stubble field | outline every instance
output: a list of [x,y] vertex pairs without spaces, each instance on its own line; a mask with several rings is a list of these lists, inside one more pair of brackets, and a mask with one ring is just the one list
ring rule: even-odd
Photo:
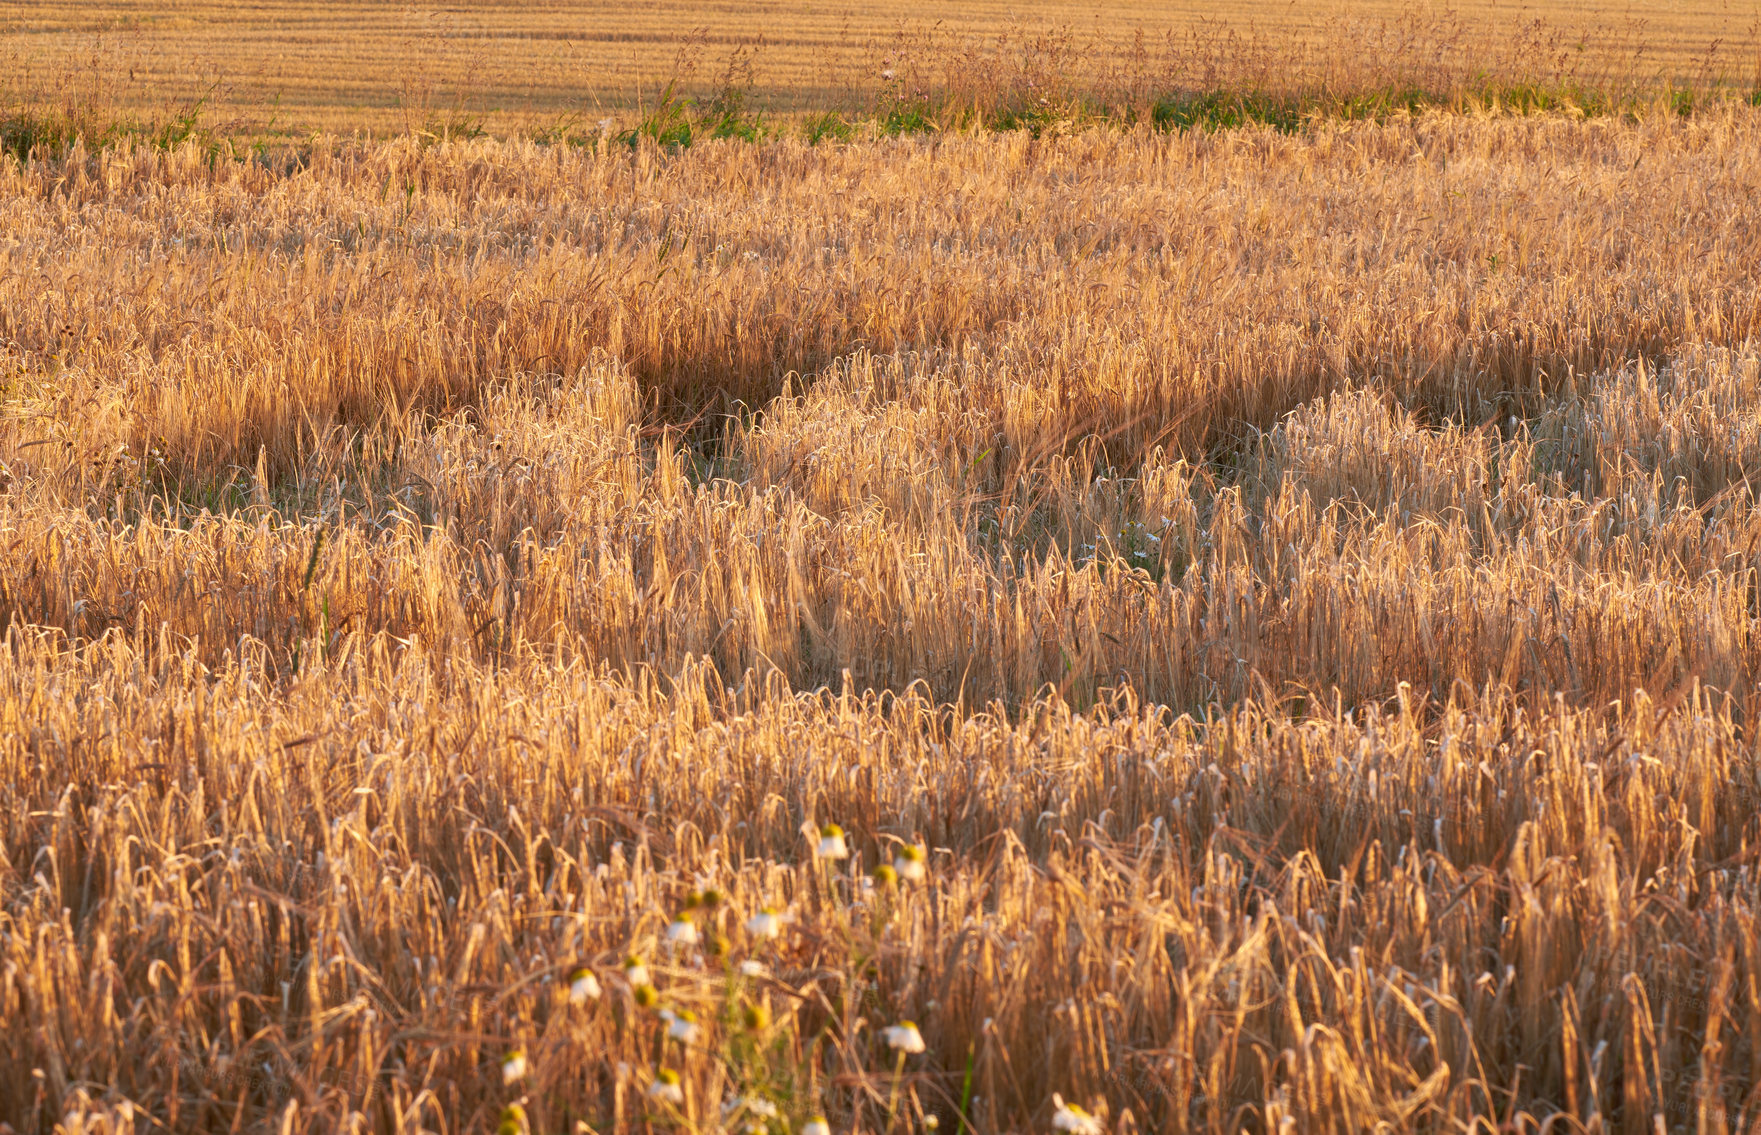
[[1761,770],[1751,725],[1761,673],[1761,110],[1731,98],[1612,114],[1431,111],[1205,131],[1074,120],[1048,129],[713,140],[331,137],[249,151],[132,139],[0,158],[0,1131],[389,1131],[841,1131],[1751,1131],[1761,1113]]
[[775,122],[950,92],[957,101],[991,102],[1004,86],[1033,99],[1081,98],[1131,108],[1179,88],[1236,90],[1311,85],[1351,90],[1378,82],[1448,87],[1483,79],[1599,88],[1761,82],[1761,5],[1752,0],[1493,0],[1464,6],[1430,0],[1237,0],[1199,5],[1179,0],[986,0],[950,5],[655,0],[635,5],[589,0],[463,0],[436,6],[361,1],[209,0],[0,0],[0,115],[20,100],[74,105],[109,115],[160,118],[198,114],[209,127],[233,135],[307,137],[311,132],[568,133],[610,117],[625,125],[655,104],[664,91],[707,97],[731,89]]

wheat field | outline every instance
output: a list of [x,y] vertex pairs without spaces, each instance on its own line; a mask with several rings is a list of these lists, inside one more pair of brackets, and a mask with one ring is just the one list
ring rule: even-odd
[[1027,1132],[1745,1132],[1761,1129],[1761,767],[1752,726],[1761,655],[1761,108],[1729,99],[1519,115],[1493,105],[1185,131],[1075,117],[1019,130],[854,128],[815,145],[795,131],[674,145],[605,128],[575,143],[390,129],[238,148],[199,136],[0,149],[0,1132]]

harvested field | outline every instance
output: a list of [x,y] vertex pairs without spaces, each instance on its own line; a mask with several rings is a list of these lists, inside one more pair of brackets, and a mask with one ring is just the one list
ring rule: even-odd
[[815,1131],[1207,1131],[1750,1131],[1761,1121],[1761,770],[1752,725],[1761,673],[1761,109],[1736,99],[1626,114],[1451,112],[1184,133],[1123,126],[720,141],[336,138],[229,153],[194,139],[0,154],[0,1131]]
[[1278,89],[1293,85],[1458,87],[1489,77],[1511,82],[1603,90],[1716,83],[1753,87],[1761,82],[1761,4],[1754,0],[1552,0],[1460,6],[1410,0],[1334,0],[1299,6],[1284,0],[1232,0],[1219,4],[986,0],[934,9],[910,4],[680,3],[539,2],[519,5],[473,0],[438,7],[372,2],[106,0],[94,3],[0,0],[0,112],[19,99],[69,103],[115,115],[175,119],[193,113],[222,134],[306,136],[312,131],[568,133],[609,117],[626,126],[653,108],[667,84],[702,100],[731,90],[775,125],[820,112],[862,113],[932,92],[988,105],[1010,90],[1028,100],[1083,97],[1131,108],[1176,90]]

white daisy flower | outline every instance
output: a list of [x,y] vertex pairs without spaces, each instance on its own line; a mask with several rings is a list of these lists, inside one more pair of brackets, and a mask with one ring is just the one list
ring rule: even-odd
[[927,877],[927,853],[923,847],[913,844],[901,846],[892,866],[899,879],[909,881],[920,881]]
[[803,1126],[801,1135],[831,1135],[831,1130],[827,1121],[823,1116],[815,1116]]
[[837,824],[828,824],[821,829],[816,853],[819,858],[830,860],[841,860],[849,857],[848,847],[843,830]]
[[641,958],[636,955],[629,955],[624,961],[622,966],[624,979],[631,988],[651,984],[649,972]]
[[599,999],[602,994],[602,987],[593,971],[585,967],[580,967],[571,972],[569,980],[569,999],[572,1004],[578,1005]]
[[1053,1100],[1055,1111],[1052,1124],[1054,1130],[1068,1132],[1072,1135],[1104,1135],[1105,1128],[1099,1119],[1079,1106],[1065,1103],[1059,1094],[1054,1093]]
[[770,940],[779,937],[783,929],[784,916],[774,908],[766,907],[744,923],[746,931],[754,937],[763,940]]
[[927,1049],[917,1025],[910,1021],[903,1021],[898,1025],[885,1027],[882,1031],[887,1044],[893,1049],[909,1054],[922,1053]]
[[665,940],[672,945],[696,945],[699,941],[699,933],[690,913],[690,911],[680,913],[668,927]]
[[775,1118],[780,1114],[775,1104],[763,1097],[745,1096],[737,1096],[728,1100],[723,1106],[723,1117],[728,1117],[742,1111],[761,1119]]
[[647,1095],[653,1100],[678,1106],[683,1104],[684,1096],[678,1072],[668,1068],[663,1068],[658,1071],[656,1077],[647,1090]]
[[750,978],[763,978],[769,976],[769,969],[762,963],[751,959],[740,962],[739,971],[742,976]]
[[516,1048],[503,1057],[500,1066],[504,1085],[512,1084],[523,1078],[527,1074],[528,1068],[527,1056],[523,1049]]
[[502,1111],[497,1130],[499,1135],[526,1135],[530,1130],[529,1120],[523,1107],[518,1102],[507,1106]]
[[661,1017],[668,1022],[667,1036],[686,1045],[694,1043],[700,1034],[700,1030],[695,1013],[689,1010],[685,1010],[675,1013],[669,1010],[662,1010]]

